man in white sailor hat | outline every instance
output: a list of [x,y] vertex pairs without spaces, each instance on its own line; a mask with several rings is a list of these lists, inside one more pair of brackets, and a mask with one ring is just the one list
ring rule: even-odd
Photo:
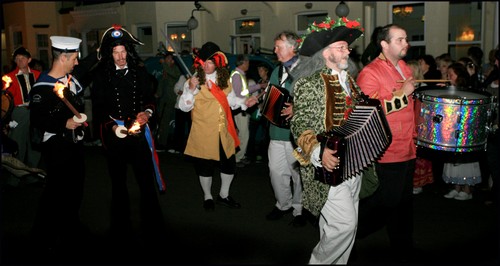
[[[46,73],[42,73],[30,93],[30,114],[33,137],[32,141],[38,140],[47,171],[47,183],[39,204],[39,209],[32,230],[32,237],[41,245],[37,246],[52,249],[57,249],[79,241],[76,236],[81,235],[83,227],[80,222],[79,212],[83,194],[85,165],[84,160],[83,145],[84,127],[87,125],[85,121],[86,115],[80,112],[84,111],[83,90],[79,83],[70,73],[78,63],[79,47],[82,40],[77,38],[61,36],[51,36],[53,61],[51,69]],[[53,89],[59,88],[62,95]]]

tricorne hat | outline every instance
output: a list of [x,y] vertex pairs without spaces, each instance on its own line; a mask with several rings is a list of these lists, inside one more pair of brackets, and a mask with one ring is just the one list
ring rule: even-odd
[[98,51],[97,56],[99,60],[102,56],[102,52],[106,52],[106,49],[119,45],[129,44],[140,45],[145,45],[135,37],[129,32],[120,25],[115,24],[106,30],[102,36],[100,45]]
[[196,57],[194,61],[194,66],[203,65],[205,61],[210,59],[214,62],[217,67],[223,67],[227,66],[228,62],[227,58],[223,52],[220,49],[218,45],[212,42],[207,42],[197,51],[192,51],[194,52]]
[[12,57],[15,59],[16,56],[18,55],[22,55],[28,58],[31,58],[31,55],[29,51],[25,48],[21,46],[14,50]]
[[82,40],[78,38],[62,36],[52,36],[50,37],[52,44],[52,48],[66,53],[78,52],[79,51],[79,47]]
[[307,33],[302,36],[300,40],[299,51],[300,55],[311,56],[332,43],[339,41],[346,41],[349,45],[362,35],[364,30],[359,22],[360,21],[350,21],[345,17],[341,17],[336,20],[332,20],[328,16],[326,20],[318,24],[315,22],[311,24],[307,30]]

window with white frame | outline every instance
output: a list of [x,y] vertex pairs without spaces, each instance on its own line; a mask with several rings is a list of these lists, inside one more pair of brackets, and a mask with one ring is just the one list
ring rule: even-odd
[[317,12],[306,12],[297,14],[296,20],[297,22],[297,34],[300,36],[307,33],[307,29],[309,25],[315,22],[319,23],[325,20],[328,15],[328,12],[324,11],[321,11]]
[[467,56],[467,50],[472,46],[477,46],[481,47],[483,35],[481,35],[483,12],[483,2],[469,2],[471,1],[463,2],[458,1],[456,2],[450,2],[449,7],[449,34],[448,38],[449,44],[449,52],[452,58],[456,59]]
[[37,49],[38,59],[43,62],[44,65],[48,67],[50,65],[49,62],[49,39],[48,34],[38,34],[36,35],[37,45]]
[[243,19],[239,19],[235,20],[235,34],[238,35],[261,34],[260,19],[258,18],[245,18]]
[[235,35],[231,37],[231,53],[254,54],[260,52],[261,48],[261,37],[260,39],[261,29],[260,18],[256,17],[247,17],[243,18],[234,20],[235,31]]
[[[162,46],[158,49],[162,51],[167,50],[173,53],[174,49],[179,53],[189,53],[192,49],[192,32],[188,28],[186,23],[166,23],[166,29],[168,41],[164,40],[163,39]],[[166,38],[164,35],[162,39]],[[175,48],[171,47],[173,44]],[[166,43],[166,47],[164,46]]]
[[153,54],[153,47],[152,40],[153,42],[152,33],[152,27],[149,25],[138,25],[137,28],[137,38],[145,45],[137,45],[136,48],[137,53],[142,56],[149,56]]
[[424,33],[425,31],[425,2],[408,2],[403,4],[401,3],[395,3],[391,5],[392,17],[392,23],[402,26],[406,31],[408,35],[408,41],[410,44],[410,48],[406,57],[408,59],[413,59],[417,58],[421,55],[426,54]]

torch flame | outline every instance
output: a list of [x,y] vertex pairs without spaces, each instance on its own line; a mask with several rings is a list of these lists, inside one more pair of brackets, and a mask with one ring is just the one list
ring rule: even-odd
[[59,97],[62,99],[64,98],[63,89],[64,91],[65,85],[61,83],[56,83],[53,90],[58,96]]
[[5,86],[3,88],[4,90],[10,87],[11,82],[12,84],[12,80],[9,76],[5,75],[1,78],[3,79],[1,80],[5,82]]
[[128,131],[130,133],[138,133],[140,129],[141,126],[140,125],[138,121],[135,121],[134,123]]
[[56,82],[55,86],[53,90],[61,99],[64,99],[64,96],[63,91],[65,87],[69,87],[71,83],[70,83],[72,76],[70,73],[67,78],[67,80],[66,84],[63,84],[59,82]]

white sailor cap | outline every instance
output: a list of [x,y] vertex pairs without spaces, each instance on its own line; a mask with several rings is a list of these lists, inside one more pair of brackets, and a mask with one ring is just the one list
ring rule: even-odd
[[74,52],[78,52],[79,51],[79,47],[82,40],[77,38],[72,37],[60,36],[52,36],[50,37],[52,44],[52,48],[61,51],[68,53]]

